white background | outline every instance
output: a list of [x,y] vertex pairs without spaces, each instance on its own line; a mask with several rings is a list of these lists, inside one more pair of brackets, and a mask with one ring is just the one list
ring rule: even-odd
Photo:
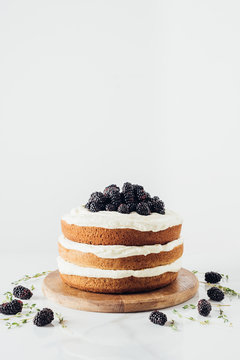
[[112,183],[122,184],[125,180],[141,184],[152,194],[160,196],[168,206],[184,216],[185,263],[204,271],[213,269],[238,275],[240,268],[238,259],[240,247],[239,207],[240,201],[239,189],[240,177],[239,165],[240,97],[240,41],[239,1],[203,0],[199,1],[103,0],[53,1],[14,1],[0,0],[0,212],[1,255],[11,265],[11,253],[16,252],[14,277],[28,271],[26,264],[31,256],[31,262],[44,255],[50,269],[55,268],[56,244],[60,229],[60,216],[88,199],[89,194]]

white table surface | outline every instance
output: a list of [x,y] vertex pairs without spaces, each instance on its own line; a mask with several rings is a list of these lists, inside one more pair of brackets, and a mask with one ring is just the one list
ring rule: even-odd
[[[49,307],[61,313],[67,321],[67,328],[63,329],[55,320],[51,326],[39,328],[29,323],[20,328],[7,330],[2,320],[0,324],[1,339],[0,354],[2,359],[52,359],[101,359],[122,360],[185,359],[226,359],[227,357],[240,356],[239,338],[240,330],[240,299],[230,299],[226,297],[223,302],[232,306],[223,308],[234,325],[231,327],[223,323],[222,319],[217,319],[218,307],[211,312],[210,324],[204,326],[186,319],[180,319],[173,314],[171,308],[164,310],[168,317],[177,321],[178,328],[177,332],[166,326],[162,327],[153,324],[148,320],[149,312],[124,314],[109,314],[85,312],[64,308],[45,299],[41,291],[41,285],[42,279],[26,282],[25,285],[35,284],[36,288],[32,302],[37,303],[38,307]],[[55,254],[43,253],[30,253],[22,251],[22,253],[1,253],[0,258],[1,284],[1,295],[8,290],[12,290],[11,281],[16,280],[26,274],[32,274],[43,271],[55,269]],[[230,275],[228,286],[240,291],[239,271],[238,260],[238,255],[233,252],[228,254],[218,253],[213,260],[211,254],[205,253],[199,254],[185,253],[184,262],[184,267],[201,271],[217,270]],[[184,315],[204,319],[197,314],[196,310],[184,310],[181,305],[175,307]],[[204,285],[200,285],[199,293],[187,303],[196,304],[198,299],[206,296]]]

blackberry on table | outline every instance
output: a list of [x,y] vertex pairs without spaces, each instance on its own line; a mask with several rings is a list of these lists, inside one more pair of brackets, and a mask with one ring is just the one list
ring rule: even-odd
[[210,303],[210,302],[205,299],[202,299],[198,301],[198,311],[200,315],[204,316],[208,316],[212,309],[212,307]]
[[0,307],[0,313],[7,315],[14,315],[22,311],[23,304],[21,300],[17,300],[15,299],[10,302],[1,304]]
[[27,300],[31,298],[33,294],[29,289],[20,285],[19,285],[15,287],[14,287],[13,291],[13,295],[17,298],[24,300]]
[[127,204],[120,204],[118,208],[118,212],[128,214],[129,213],[129,209]]
[[110,203],[106,205],[105,208],[106,211],[116,211],[116,206]]
[[161,325],[162,326],[166,323],[167,319],[167,316],[163,313],[159,311],[155,311],[151,312],[151,313],[149,317],[150,321],[154,323],[155,324]]
[[151,213],[149,208],[147,204],[148,203],[143,202],[139,202],[141,203],[137,204],[136,208],[136,212],[141,215],[150,215],[150,213]]
[[50,324],[54,319],[54,314],[52,310],[48,308],[43,308],[42,310],[37,313],[33,320],[33,322],[35,325],[40,327],[43,326]]
[[207,294],[211,300],[217,301],[219,302],[223,300],[224,299],[224,295],[223,290],[222,292],[219,288],[215,287],[210,288],[207,292]]
[[205,275],[205,281],[209,283],[214,283],[212,284],[220,282],[222,278],[222,275],[216,272],[210,271],[212,272],[206,272]]

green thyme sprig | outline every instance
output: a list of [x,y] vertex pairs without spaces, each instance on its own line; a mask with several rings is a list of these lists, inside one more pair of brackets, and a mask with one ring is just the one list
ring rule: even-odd
[[67,327],[66,323],[66,319],[65,321],[61,313],[59,313],[55,312],[55,314],[57,318],[59,323],[62,327],[62,328],[66,328]]
[[[191,304],[187,304],[182,307],[184,309],[190,309],[188,308],[192,309],[196,309],[197,307],[197,305]],[[212,306],[222,307],[227,306],[232,306],[229,304],[214,304],[211,302],[210,302]]]
[[35,275],[24,275],[22,278],[15,281],[10,284],[17,285],[21,282],[30,280],[31,279],[35,279],[46,275],[50,273],[52,271],[42,271],[44,272],[33,274]]
[[3,303],[7,302],[11,302],[13,300],[13,296],[12,292],[8,291],[4,293],[5,297],[5,299],[1,302]]
[[229,323],[229,326],[232,326],[232,324],[229,320],[227,315],[226,315],[222,309],[219,310],[219,314],[218,318],[222,319],[224,322],[225,323]]
[[224,292],[224,294],[228,295],[229,296],[238,296],[236,297],[240,298],[240,293],[228,287],[223,286],[218,284],[214,284],[208,283],[204,281],[200,281],[200,283],[202,283],[208,286],[213,286],[218,288]]
[[172,330],[176,331],[177,329],[177,325],[175,320],[171,320],[169,324],[169,326]]
[[193,304],[187,304],[185,305],[181,308],[186,309],[191,308],[192,309],[196,309],[197,306]]
[[177,315],[180,318],[185,318],[192,321],[196,321],[200,323],[202,325],[206,325],[210,323],[210,321],[208,320],[203,321],[199,321],[199,320],[191,316],[189,317],[182,315],[178,310],[174,309],[173,308],[173,313]]

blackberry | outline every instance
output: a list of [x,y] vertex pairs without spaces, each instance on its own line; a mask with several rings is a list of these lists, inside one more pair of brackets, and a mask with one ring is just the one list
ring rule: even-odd
[[139,189],[139,187],[136,191],[135,195],[136,195],[138,201],[141,202],[147,200],[147,194],[143,189]]
[[43,326],[50,324],[54,319],[54,314],[52,310],[48,308],[43,308],[42,310],[37,313],[33,320],[33,322],[35,325],[40,327]]
[[148,200],[147,203],[148,206],[151,212],[154,212],[154,202],[152,200]]
[[204,299],[200,300],[199,299],[198,306],[198,311],[200,315],[204,316],[208,316],[212,309],[212,307],[210,303],[210,302]]
[[29,289],[20,285],[19,285],[15,287],[14,287],[13,291],[13,295],[17,298],[24,300],[27,300],[31,298],[33,294]]
[[120,204],[118,208],[118,212],[128,214],[129,213],[129,209],[127,205],[125,204]]
[[207,294],[211,300],[217,301],[219,302],[223,300],[224,298],[224,294],[220,289],[216,287],[214,287],[210,288],[207,292]]
[[220,282],[220,281],[222,278],[221,274],[217,273],[218,272],[214,272],[210,271],[212,272],[206,272],[205,275],[205,281],[209,283],[214,283],[212,284],[216,283]]
[[147,204],[148,203],[143,202],[139,202],[141,203],[137,204],[136,209],[137,213],[141,215],[150,215],[151,213],[149,208]]
[[89,210],[90,210],[90,204],[92,203],[88,202],[85,204],[85,208]]
[[137,204],[135,203],[130,203],[132,204],[128,204],[129,213],[134,212],[132,211],[136,211],[136,208]]
[[101,202],[100,204],[96,202],[91,202],[89,208],[90,211],[93,212],[97,212],[103,210]]
[[153,203],[153,208],[154,208],[153,212],[156,212],[163,215],[165,214],[165,206],[163,201],[159,200],[155,201]]
[[106,200],[106,199],[105,195],[101,192],[95,192],[91,194],[89,201],[91,202],[95,202],[105,204]]
[[153,202],[158,201],[161,199],[157,196],[154,196],[152,199]]
[[165,324],[167,320],[167,316],[163,313],[158,311],[155,311],[151,312],[151,313],[149,317],[150,321],[154,323],[155,324],[157,324],[163,326]]
[[110,202],[117,207],[121,204],[121,196],[119,191],[115,189],[113,189],[109,192]]
[[106,196],[108,196],[110,191],[114,189],[118,191],[120,191],[120,188],[115,184],[113,184],[108,186],[104,189],[103,194]]
[[105,207],[105,210],[108,211],[116,211],[116,209],[115,205],[111,204],[107,204]]
[[15,299],[10,302],[1,304],[0,307],[0,313],[7,315],[14,315],[21,312],[22,310],[23,305],[22,301],[18,300]]
[[123,184],[122,190],[126,204],[129,204],[134,203],[134,196],[133,185],[131,183],[127,182]]

